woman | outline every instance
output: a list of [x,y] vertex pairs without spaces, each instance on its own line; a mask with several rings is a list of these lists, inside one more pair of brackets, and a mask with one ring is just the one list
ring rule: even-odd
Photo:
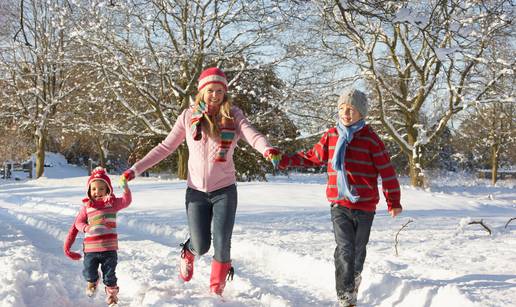
[[151,150],[144,158],[137,162],[123,174],[129,180],[167,157],[186,139],[189,152],[186,200],[186,209],[189,227],[190,237],[182,246],[180,262],[180,276],[186,283],[193,277],[194,255],[203,255],[209,250],[212,236],[213,236],[214,255],[212,262],[210,285],[211,292],[217,295],[222,295],[227,275],[232,273],[230,250],[232,233],[237,205],[237,197],[235,169],[233,159],[233,153],[238,140],[242,138],[267,159],[276,165],[279,160],[279,152],[269,144],[265,137],[254,129],[238,107],[232,106],[227,94],[227,79],[223,71],[214,67],[203,71],[199,77],[198,90],[194,106],[184,110],[177,120],[172,130],[164,141]]

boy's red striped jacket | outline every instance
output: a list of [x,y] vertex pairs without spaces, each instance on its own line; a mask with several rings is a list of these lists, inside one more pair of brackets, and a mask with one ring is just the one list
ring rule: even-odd
[[382,189],[387,202],[388,209],[395,208],[401,208],[400,201],[400,188],[395,171],[392,165],[384,144],[370,126],[366,126],[355,133],[352,140],[346,149],[345,166],[350,191],[357,193],[360,197],[356,204],[346,199],[338,199],[337,178],[337,173],[333,168],[331,163],[338,139],[338,133],[336,127],[332,127],[324,133],[319,142],[306,152],[301,151],[291,155],[284,155],[279,165],[280,170],[290,167],[313,167],[326,165],[327,169],[328,179],[326,191],[327,199],[331,202],[353,209],[357,209],[374,212],[379,201],[378,184],[377,179],[379,174],[382,180]]

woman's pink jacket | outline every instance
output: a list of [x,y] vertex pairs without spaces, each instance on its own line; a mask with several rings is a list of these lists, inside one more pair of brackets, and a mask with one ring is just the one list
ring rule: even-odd
[[233,153],[239,139],[243,139],[263,155],[265,151],[272,148],[265,137],[260,133],[254,129],[239,107],[233,106],[232,113],[235,123],[235,137],[227,153],[226,161],[222,162],[214,161],[219,148],[219,141],[209,137],[203,131],[203,136],[201,140],[195,141],[191,132],[190,125],[192,113],[192,107],[184,110],[175,123],[173,128],[164,141],[155,147],[143,158],[134,164],[131,168],[135,171],[136,175],[140,174],[164,159],[176,150],[181,143],[186,139],[189,152],[187,185],[193,189],[205,192],[211,192],[235,183],[236,179],[235,168],[233,158]]

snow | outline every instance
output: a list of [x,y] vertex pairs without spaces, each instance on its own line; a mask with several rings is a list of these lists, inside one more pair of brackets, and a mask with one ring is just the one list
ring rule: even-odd
[[[335,306],[333,251],[334,244],[328,204],[325,198],[325,175],[292,175],[271,177],[269,182],[254,182],[238,183],[239,202],[232,244],[232,258],[236,271],[234,280],[227,285],[224,302],[210,295],[208,289],[212,250],[196,260],[194,278],[187,284],[178,279],[177,264],[181,242],[188,236],[184,205],[185,182],[177,179],[138,178],[129,183],[133,193],[133,204],[118,214],[120,244],[117,274],[119,281],[121,306]],[[423,190],[410,187],[406,178],[402,178],[402,202],[405,209],[400,217],[393,219],[387,214],[384,201],[379,204],[372,230],[359,298],[359,306],[512,306],[516,300],[516,221],[504,227],[509,218],[516,216],[516,194],[513,180],[501,181],[494,188],[485,180],[466,177],[451,173],[433,179],[431,189]],[[86,175],[75,173],[81,169],[65,164],[59,155],[48,157],[52,166],[45,169],[45,177],[36,180],[12,181],[0,180],[0,306],[53,306],[104,306],[102,290],[93,300],[84,295],[85,282],[81,275],[82,261],[71,261],[62,253],[62,243],[85,194]],[[395,257],[394,238],[398,230],[410,219],[414,220],[399,235],[399,256]],[[470,221],[481,220],[493,230],[491,236],[479,225],[468,225]],[[80,234],[72,249],[79,251],[82,239]]]

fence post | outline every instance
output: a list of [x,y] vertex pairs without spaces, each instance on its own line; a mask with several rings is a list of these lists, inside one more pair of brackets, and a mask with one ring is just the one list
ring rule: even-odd
[[29,173],[29,179],[32,179],[33,177],[32,170],[33,172],[33,163],[32,159],[31,159],[28,171]]
[[14,169],[14,164],[11,160],[11,163],[7,165],[7,178],[12,178],[12,172]]
[[93,162],[91,158],[89,158],[88,161],[88,176],[90,176],[92,172]]

